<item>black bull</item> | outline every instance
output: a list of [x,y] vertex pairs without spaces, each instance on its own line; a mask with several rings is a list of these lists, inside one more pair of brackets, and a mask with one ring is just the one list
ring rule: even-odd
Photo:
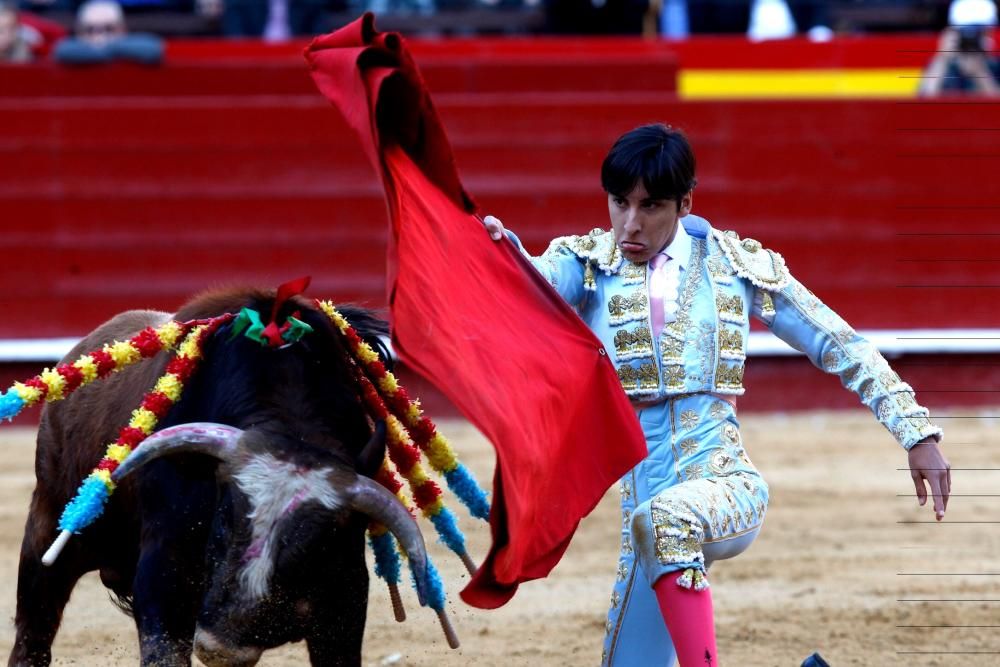
[[[94,569],[136,622],[143,665],[190,665],[192,650],[208,665],[253,665],[266,648],[304,639],[314,665],[359,665],[368,593],[368,575],[364,558],[364,530],[372,516],[389,526],[409,551],[418,573],[423,571],[423,542],[416,524],[393,496],[370,480],[384,457],[384,428],[372,429],[359,400],[340,335],[325,315],[306,300],[296,297],[283,304],[276,319],[279,323],[294,312],[314,330],[297,343],[280,349],[264,347],[224,326],[204,345],[204,358],[176,404],[157,427],[164,431],[150,438],[116,474],[126,473],[100,519],[72,539],[51,568],[41,564],[41,556],[55,535],[61,510],[164,370],[170,355],[163,353],[86,387],[43,409],[36,453],[36,484],[22,546],[17,594],[16,637],[9,665],[47,665],[64,606],[79,576]],[[275,296],[245,289],[206,294],[182,307],[173,319],[184,321],[252,308],[268,317]],[[70,362],[112,340],[126,340],[144,327],[163,324],[172,316],[155,311],[131,311],[115,317],[85,338],[65,359]],[[364,339],[385,332],[385,324],[360,309],[346,308],[341,310]],[[194,430],[195,421],[232,426]]]

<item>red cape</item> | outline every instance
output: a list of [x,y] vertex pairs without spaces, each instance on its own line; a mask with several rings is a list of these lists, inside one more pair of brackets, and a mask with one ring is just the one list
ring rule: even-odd
[[460,183],[448,140],[413,60],[398,34],[375,32],[371,13],[353,23],[312,43],[306,53],[315,83],[351,125],[383,180],[393,231],[390,253],[389,297],[394,347],[403,361],[439,388],[493,444],[498,455],[490,520],[494,542],[483,564],[461,594],[468,605],[496,608],[509,600],[521,582],[546,576],[561,558],[581,518],[592,510],[607,488],[647,454],[642,431],[599,340],[508,240],[492,242],[474,213],[475,205]]

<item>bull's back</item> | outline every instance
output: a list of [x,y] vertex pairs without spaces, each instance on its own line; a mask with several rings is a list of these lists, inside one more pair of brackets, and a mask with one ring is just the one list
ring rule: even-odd
[[[132,410],[136,409],[144,393],[150,390],[170,358],[167,354],[161,353],[152,359],[142,361],[81,388],[62,400],[47,404],[42,409],[36,449],[36,471],[37,487],[47,499],[65,502],[103,456],[107,444],[116,439],[120,429],[128,423]],[[107,343],[129,339],[147,326],[157,327],[170,320],[172,314],[147,310],[135,310],[122,313],[105,322],[79,342],[60,363],[72,363],[82,355],[101,349]]]

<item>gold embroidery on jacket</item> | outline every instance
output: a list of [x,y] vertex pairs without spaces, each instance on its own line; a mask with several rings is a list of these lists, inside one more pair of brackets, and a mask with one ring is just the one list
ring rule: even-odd
[[596,283],[593,265],[590,261],[585,261],[585,266],[583,282],[585,290],[594,291],[596,288]]
[[773,299],[769,291],[761,290],[761,313],[765,318],[776,315],[776,311]]
[[668,336],[664,336],[661,342],[661,351],[664,362],[680,362],[683,357],[683,341]]
[[679,364],[664,365],[663,376],[664,383],[668,389],[682,389],[684,386],[684,381],[686,377],[683,366]]
[[636,369],[630,365],[622,365],[617,369],[617,373],[624,390],[628,393],[633,393],[637,391],[638,387],[638,373]]
[[636,284],[645,284],[646,263],[638,264],[630,262],[625,262],[620,271],[623,284],[627,285]]
[[655,363],[643,363],[638,370],[638,378],[639,390],[645,392],[653,392],[659,387],[659,379],[657,369]]
[[740,360],[745,358],[742,333],[738,330],[728,330],[722,327],[719,332],[719,346],[720,358],[725,359],[733,359]]
[[744,373],[744,363],[730,364],[720,362],[716,376],[716,386],[717,390],[723,393],[731,393],[743,390],[742,381]]
[[616,332],[614,339],[617,359],[621,361],[644,357],[651,357],[653,352],[651,332],[647,326],[643,325],[631,330],[620,330]]
[[618,326],[630,321],[641,320],[646,320],[648,316],[648,296],[644,288],[633,292],[631,296],[614,295],[608,300],[609,324],[613,326]]
[[739,324],[745,323],[744,306],[743,296],[737,295],[728,296],[719,294],[716,298],[719,318],[724,321]]

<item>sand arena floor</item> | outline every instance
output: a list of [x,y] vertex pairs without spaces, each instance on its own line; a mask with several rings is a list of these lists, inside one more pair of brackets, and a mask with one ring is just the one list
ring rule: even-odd
[[[749,452],[771,486],[772,500],[763,531],[751,549],[734,560],[719,562],[712,570],[721,663],[730,666],[796,666],[817,648],[832,665],[1000,665],[1000,574],[1000,529],[1000,525],[964,522],[1000,521],[1000,471],[953,471],[953,497],[945,524],[935,525],[930,510],[917,507],[913,493],[904,453],[865,411],[743,416],[743,433]],[[605,614],[617,550],[618,490],[613,488],[581,526],[566,557],[547,580],[525,585],[507,607],[490,612],[467,608],[456,595],[467,579],[458,561],[437,544],[431,548],[450,593],[450,612],[463,644],[459,650],[448,650],[432,612],[418,608],[412,591],[403,592],[410,618],[403,625],[393,621],[385,588],[373,575],[364,653],[364,665],[509,666],[597,665],[599,659]],[[95,573],[78,584],[54,647],[55,665],[137,665],[137,640],[132,622],[113,607]],[[5,425],[0,431],[5,463],[0,471],[0,602],[5,623],[0,631],[0,648],[7,652],[12,641],[18,551],[33,479],[34,430]],[[947,455],[954,468],[1000,468],[1000,447],[995,446],[998,410],[965,409],[939,413],[947,430]],[[488,444],[464,421],[442,421],[440,426],[481,480],[490,481],[494,456]],[[265,653],[261,665],[280,666],[306,664],[305,646],[295,645]],[[488,527],[463,520],[474,557],[482,557],[488,542]]]

